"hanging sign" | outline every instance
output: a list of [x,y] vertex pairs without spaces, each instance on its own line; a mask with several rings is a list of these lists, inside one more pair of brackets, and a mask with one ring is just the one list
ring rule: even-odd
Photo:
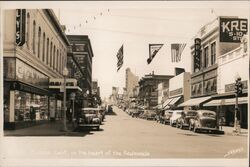
[[247,19],[231,18],[220,18],[220,42],[227,42],[240,43],[241,41],[241,39],[246,33],[247,35],[248,25]]
[[26,16],[26,10],[24,9],[17,9],[16,12],[16,43],[18,46],[22,46],[25,42],[25,28],[26,20],[25,22]]

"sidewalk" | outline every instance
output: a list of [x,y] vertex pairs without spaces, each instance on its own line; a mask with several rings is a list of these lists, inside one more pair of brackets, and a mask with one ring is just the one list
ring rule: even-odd
[[222,126],[222,131],[226,132],[225,133],[225,135],[231,135],[235,136],[233,135],[238,136],[236,135],[248,137],[248,129],[242,129],[241,127],[241,132],[238,134],[234,133],[233,130],[234,132],[234,127],[224,126]]
[[20,129],[14,130],[4,130],[4,136],[84,136],[90,132],[88,131],[74,132],[70,122],[66,125],[68,125],[68,132],[66,132],[62,131],[63,127],[62,122],[60,121],[54,121],[56,122],[51,122],[45,123],[41,125],[38,125],[27,128]]

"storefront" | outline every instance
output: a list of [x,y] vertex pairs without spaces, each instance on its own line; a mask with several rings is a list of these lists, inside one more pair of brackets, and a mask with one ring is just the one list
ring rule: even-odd
[[4,58],[4,93],[4,129],[14,129],[28,126],[34,124],[39,123],[44,120],[48,120],[49,116],[49,100],[48,91],[46,88],[48,85],[48,77],[42,73],[19,59],[11,58]]
[[184,106],[179,106],[179,104],[180,104],[189,99],[190,99],[190,73],[186,72],[184,72],[170,79],[169,83],[169,97],[163,104],[164,109],[180,109],[184,107],[184,109],[189,109]]

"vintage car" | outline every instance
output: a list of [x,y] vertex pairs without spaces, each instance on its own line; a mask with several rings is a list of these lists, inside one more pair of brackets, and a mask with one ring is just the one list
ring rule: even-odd
[[177,119],[176,126],[178,128],[184,129],[185,128],[189,128],[190,120],[191,119],[192,119],[196,116],[197,112],[194,110],[190,110],[182,112],[181,117]]
[[181,116],[183,112],[183,110],[173,110],[173,113],[170,119],[170,126],[175,126],[177,121],[177,118],[178,120]]
[[100,113],[100,109],[98,108],[82,108],[77,114],[73,121],[73,125],[76,130],[76,128],[85,127],[92,127],[97,129],[98,130],[99,130],[101,122]]
[[144,110],[144,119],[151,120],[155,120],[156,112],[153,110],[152,110],[146,109],[148,110]]
[[131,115],[132,117],[136,117],[137,118],[141,112],[141,110],[137,108],[136,109],[132,111]]
[[217,127],[216,114],[214,111],[206,110],[197,110],[197,115],[192,119],[190,119],[190,124],[189,129],[194,131],[195,132],[201,131],[216,132],[218,131]]
[[173,113],[173,111],[171,110],[165,110],[164,112],[160,117],[160,123],[167,124],[171,123],[170,122],[170,119]]

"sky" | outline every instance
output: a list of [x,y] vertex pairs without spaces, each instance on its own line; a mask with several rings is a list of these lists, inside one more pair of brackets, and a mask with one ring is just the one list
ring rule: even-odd
[[[14,8],[17,6],[36,8],[52,8],[57,16],[61,24],[66,25],[66,35],[88,35],[90,39],[94,54],[93,61],[93,70],[92,77],[98,80],[102,98],[107,97],[112,93],[112,86],[120,87],[120,93],[122,93],[122,88],[125,87],[125,70],[129,67],[137,76],[141,77],[152,72],[159,75],[174,75],[174,68],[177,67],[185,68],[189,73],[191,69],[191,55],[190,47],[193,42],[193,38],[202,26],[213,20],[218,16],[236,16],[244,18],[249,17],[250,5],[248,1],[235,2],[231,1],[213,2],[191,1],[173,2],[175,1],[146,1],[142,2],[114,1],[107,2],[101,1],[83,2],[77,1],[73,2],[48,2],[44,3],[40,2],[26,2],[18,3],[14,2],[2,3],[3,8]],[[182,55],[181,61],[177,63],[171,63],[171,43],[187,43]],[[151,63],[147,65],[147,59],[149,56],[149,44],[159,44],[164,44]],[[123,45],[124,47],[124,63],[121,69],[117,73],[117,60],[116,55],[119,49]]]

